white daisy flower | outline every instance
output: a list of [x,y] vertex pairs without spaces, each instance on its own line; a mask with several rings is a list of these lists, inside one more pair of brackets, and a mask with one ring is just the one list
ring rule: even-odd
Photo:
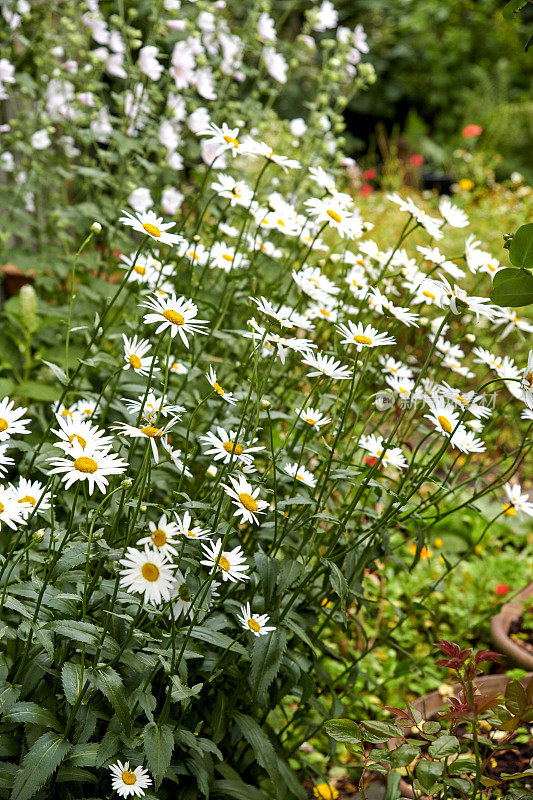
[[332,304],[324,304],[314,303],[309,306],[306,313],[310,319],[324,319],[330,322],[336,322],[338,313]]
[[79,414],[81,418],[90,419],[98,415],[98,408],[97,401],[87,398],[82,398],[75,403],[71,408],[74,414]]
[[517,513],[524,513],[529,516],[533,516],[533,504],[529,499],[529,494],[523,493],[520,484],[511,485],[510,483],[506,483],[503,487],[509,501],[503,505],[505,515],[508,516],[516,515]]
[[487,349],[480,347],[474,347],[472,351],[476,357],[474,359],[474,363],[481,363],[497,371],[501,369],[503,361],[503,357],[494,355]]
[[208,263],[209,252],[205,246],[198,242],[195,242],[186,246],[183,254],[191,263],[199,266],[203,266]]
[[303,291],[318,302],[322,301],[325,295],[335,295],[340,292],[340,288],[338,287],[324,275],[318,267],[304,266],[298,272],[292,271],[292,277],[299,287]]
[[212,532],[206,529],[202,529],[199,525],[192,526],[192,519],[189,512],[185,511],[182,518],[176,513],[175,515],[178,534],[179,536],[190,539],[204,539],[212,537]]
[[129,437],[134,439],[143,438],[149,441],[155,463],[159,462],[159,454],[157,446],[157,441],[167,434],[170,429],[179,421],[179,417],[172,417],[162,428],[152,424],[142,425],[138,427],[130,425],[126,423],[119,423],[112,426],[112,428]]
[[484,305],[489,303],[489,298],[474,296],[469,296],[465,290],[454,284],[453,288],[443,275],[438,279],[428,279],[428,283],[435,287],[438,293],[438,300],[441,307],[449,307],[452,312],[457,315],[470,311],[475,314],[477,321],[481,314],[491,320],[494,316],[493,307]]
[[225,490],[227,495],[231,498],[236,507],[235,516],[241,516],[241,523],[248,522],[254,524],[259,525],[259,521],[256,514],[263,514],[268,506],[268,502],[261,500],[258,496],[260,491],[260,487],[253,488],[243,475],[236,478],[229,476],[231,487],[226,484],[221,484]]
[[209,258],[209,264],[210,268],[216,268],[228,273],[235,269],[248,267],[250,261],[244,257],[243,253],[237,252],[235,248],[226,244],[225,242],[215,242],[212,247]]
[[533,410],[526,408],[522,410],[521,415],[521,419],[526,420],[533,421]]
[[431,413],[423,416],[430,421],[438,432],[445,436],[449,435],[455,430],[459,423],[460,415],[455,409],[453,405],[431,400],[427,403]]
[[225,464],[238,461],[248,465],[252,464],[256,453],[265,449],[264,446],[257,445],[253,446],[257,439],[257,437],[247,445],[240,444],[234,441],[238,433],[232,430],[228,431],[221,427],[217,427],[217,435],[210,431],[205,435],[199,437],[202,442],[211,449],[204,450],[206,455],[213,455],[215,461],[221,460]]
[[249,151],[255,155],[261,156],[281,167],[284,172],[286,172],[290,169],[300,169],[301,165],[299,161],[290,158],[286,156],[275,153],[271,147],[264,142],[250,142],[249,147]]
[[130,768],[129,762],[123,763],[118,761],[110,766],[112,781],[112,789],[118,793],[121,797],[135,796],[140,797],[145,795],[144,789],[151,785],[152,781],[149,775],[148,771],[139,766],[132,770]]
[[402,397],[405,398],[409,397],[414,387],[415,383],[413,379],[408,377],[396,374],[397,375],[386,375],[385,378],[386,382],[390,387],[394,391]]
[[[140,339],[138,340],[136,335],[131,339],[122,334],[124,349],[124,360],[126,363],[122,370],[129,370],[131,366],[133,371],[142,376],[148,376],[153,362],[157,363],[155,359],[146,355],[152,345],[148,340]],[[159,371],[159,368],[154,365],[153,371]]]
[[313,473],[297,463],[286,462],[282,468],[285,473],[291,477],[303,483],[310,488],[314,488],[316,485],[316,479],[313,474]]
[[217,381],[217,376],[215,372],[211,366],[205,376],[215,392],[230,404],[235,405],[237,401],[236,400],[234,394],[231,392],[226,392],[222,387]]
[[249,207],[253,197],[253,192],[244,180],[235,180],[232,176],[225,174],[218,174],[216,182],[211,183],[211,188],[221,196],[229,200],[232,207],[237,206]]
[[365,326],[360,322],[356,324],[349,320],[347,325],[341,324],[337,325],[336,328],[339,334],[344,337],[341,341],[342,344],[351,344],[355,343],[357,351],[361,352],[366,346],[371,348],[391,344],[395,344],[395,338],[385,333],[378,333],[377,329],[370,325]]
[[521,391],[521,398],[529,409],[533,409],[533,350],[529,350],[529,354],[527,367],[523,371],[520,385]]
[[533,325],[529,323],[526,319],[519,317],[514,309],[497,307],[495,310],[495,315],[494,326],[498,327],[505,324],[505,327],[499,337],[500,341],[504,339],[513,331],[518,329],[526,333],[533,333]]
[[258,306],[258,310],[277,321],[282,327],[293,328],[293,322],[288,318],[284,316],[263,296],[259,299],[252,297],[248,298]]
[[332,356],[328,356],[319,352],[315,353],[308,352],[302,360],[302,363],[312,368],[312,371],[307,373],[307,377],[312,377],[324,375],[335,380],[340,380],[352,378],[353,371],[349,367],[342,365],[340,361],[336,360]]
[[10,467],[14,465],[15,461],[9,456],[5,454],[9,446],[8,442],[0,445],[0,475],[5,475]]
[[202,565],[207,566],[210,570],[216,568],[224,581],[236,582],[248,580],[251,577],[245,573],[249,570],[243,551],[239,545],[232,550],[228,551],[222,551],[222,539],[218,539],[215,543],[211,542],[201,544],[206,558],[200,561]]
[[[173,604],[173,611],[175,619],[182,614],[186,616],[190,616],[192,601],[191,593],[187,584],[187,576],[190,572],[187,569],[183,575],[179,569],[174,573],[175,583],[172,596]],[[214,582],[210,585],[213,586]]]
[[260,615],[256,613],[252,614],[249,601],[246,605],[242,605],[240,615],[236,615],[244,630],[249,630],[257,637],[267,635],[272,631],[276,630],[275,626],[268,626],[269,616],[266,614]]
[[4,397],[0,402],[0,442],[5,441],[15,434],[28,434],[31,432],[26,428],[30,423],[29,418],[23,418],[28,409],[21,407],[15,409],[14,401],[9,399],[8,397]]
[[178,552],[174,545],[177,544],[178,528],[174,522],[168,520],[164,513],[156,526],[155,522],[149,521],[149,525],[150,535],[139,539],[137,543],[139,546],[144,545],[149,545],[169,557],[173,555],[177,556]]
[[180,360],[172,356],[170,356],[168,364],[169,364],[169,371],[179,375],[184,375],[188,374],[189,370],[188,366]]
[[468,227],[469,221],[467,214],[462,210],[452,203],[449,197],[445,195],[440,198],[439,205],[439,210],[442,216],[451,227],[458,228]]
[[385,375],[389,373],[400,378],[406,378],[410,379],[413,377],[413,373],[411,369],[400,361],[395,359],[391,356],[379,355],[378,360],[382,366],[382,370]]
[[312,198],[305,201],[304,204],[307,208],[310,215],[315,219],[318,224],[322,223],[326,223],[331,227],[335,228],[342,238],[346,237],[350,239],[354,239],[358,230],[354,225],[354,219],[349,210],[345,202],[337,195],[322,199]]
[[308,171],[310,176],[320,187],[325,189],[331,194],[336,194],[336,187],[334,178],[321,167],[310,167]]
[[321,426],[329,424],[332,420],[331,418],[327,417],[318,409],[308,407],[306,408],[296,408],[295,412],[300,419],[318,431]]
[[471,430],[469,431],[461,424],[452,437],[451,442],[452,446],[455,447],[465,453],[481,453],[486,451],[485,443],[480,439],[475,437],[475,432]]
[[87,419],[82,419],[78,414],[69,416],[63,416],[58,412],[56,412],[56,418],[59,425],[59,430],[53,428],[52,431],[61,440],[53,445],[68,454],[76,444],[83,450],[87,447],[89,450],[94,449],[105,450],[109,451],[113,442],[113,437],[106,435],[102,429],[92,423]]
[[175,244],[180,244],[184,241],[183,237],[178,234],[167,233],[167,231],[175,226],[176,222],[171,222],[165,223],[162,217],[158,217],[151,209],[144,212],[137,212],[133,214],[123,209],[124,217],[120,217],[119,221],[125,225],[134,228],[132,229],[150,237],[159,244],[166,244],[171,246]]
[[178,297],[174,293],[170,297],[160,298],[150,297],[140,305],[150,309],[150,313],[144,314],[144,323],[159,323],[156,329],[156,335],[169,328],[172,339],[179,333],[184,344],[188,349],[189,343],[186,334],[192,335],[197,334],[207,335],[208,331],[204,324],[209,321],[196,318],[198,311],[196,304],[182,296]]
[[127,469],[128,465],[125,461],[114,454],[109,453],[107,449],[101,450],[94,447],[83,447],[77,442],[72,441],[72,447],[67,454],[69,458],[54,458],[48,459],[53,467],[48,474],[61,474],[67,490],[76,481],[88,481],[89,494],[93,493],[95,486],[105,493],[108,483],[107,476],[121,474]]
[[120,585],[131,593],[144,594],[144,602],[156,605],[170,600],[174,579],[172,572],[176,567],[168,561],[165,553],[145,545],[144,551],[131,547],[127,548],[126,556],[118,562],[125,568],[120,571]]
[[0,529],[3,523],[14,530],[16,530],[18,524],[25,524],[26,510],[18,501],[17,495],[14,487],[9,484],[5,486],[0,486]]
[[34,507],[39,503],[38,512],[39,514],[51,507],[50,496],[49,492],[44,493],[44,486],[38,481],[30,481],[20,476],[17,486],[13,487],[14,495],[17,501],[21,506],[22,514],[25,519],[30,515]]
[[160,272],[155,265],[156,263],[154,257],[150,254],[138,254],[136,258],[134,253],[128,256],[123,254],[120,258],[119,267],[130,273],[128,280],[142,285],[155,286],[160,276]]
[[142,407],[142,420],[149,423],[155,423],[159,415],[165,417],[172,413],[174,418],[180,419],[180,414],[185,411],[184,407],[179,405],[168,403],[164,398],[157,396],[154,392],[149,391],[145,398],[144,393],[137,399],[122,398],[130,414],[138,416]]
[[207,141],[213,149],[213,161],[223,152],[228,151],[235,157],[238,155],[253,155],[251,145],[253,141],[250,137],[240,140],[239,138],[239,128],[230,128],[224,121],[220,127],[211,122],[208,127],[198,132],[198,136],[206,136],[210,137]]
[[491,415],[492,410],[481,402],[482,398],[476,396],[475,391],[466,392],[462,391],[455,387],[453,387],[443,381],[444,395],[449,398],[461,408],[468,408],[468,411],[477,418],[482,419]]
[[359,444],[362,448],[370,453],[372,457],[377,459],[381,458],[381,464],[385,467],[391,466],[397,469],[407,469],[408,463],[400,447],[388,447],[385,451],[383,436],[377,436],[371,434],[361,436]]

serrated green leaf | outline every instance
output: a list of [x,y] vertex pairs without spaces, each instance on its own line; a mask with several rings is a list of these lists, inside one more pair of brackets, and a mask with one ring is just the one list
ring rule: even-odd
[[87,675],[91,683],[102,692],[111,704],[122,726],[124,734],[127,738],[131,733],[132,723],[129,704],[127,700],[123,684],[121,679],[117,672],[111,667],[105,667],[104,669],[94,670],[87,670]]
[[71,705],[74,705],[81,690],[81,665],[68,662],[63,665],[61,673],[61,679],[64,693],[67,700]]
[[[95,648],[103,631],[102,628],[92,623],[78,620],[55,620],[46,624],[45,628],[68,638],[91,646]],[[119,647],[115,640],[109,635],[104,638],[103,651],[108,653],[112,657],[119,655]]]
[[254,697],[258,698],[263,696],[275,678],[279,671],[282,659],[285,652],[287,636],[285,630],[277,629],[267,636],[255,637],[253,645],[250,681]]
[[153,776],[155,789],[157,790],[169,767],[174,746],[174,738],[171,729],[166,725],[158,725],[151,723],[144,728],[144,748],[148,766]]
[[71,747],[70,743],[66,741],[57,733],[47,732],[36,741],[25,756],[14,780],[11,800],[29,800],[48,780],[68,753]]
[[248,654],[247,650],[239,643],[230,637],[217,631],[212,630],[208,628],[200,626],[194,626],[191,631],[191,637],[192,637],[224,649],[229,649],[233,652],[242,655],[247,656]]
[[60,730],[60,725],[57,719],[51,711],[33,702],[23,701],[14,704],[7,713],[4,713],[4,718],[14,722],[35,724],[48,728],[52,728],[57,731]]
[[278,782],[279,776],[276,752],[271,742],[263,730],[255,720],[251,717],[236,711],[234,711],[233,716],[243,736],[253,749],[256,760],[267,772],[274,783]]
[[334,740],[344,744],[351,744],[356,745],[360,743],[362,739],[362,734],[357,724],[351,720],[347,719],[333,719],[326,722],[324,727],[329,736],[331,736]]

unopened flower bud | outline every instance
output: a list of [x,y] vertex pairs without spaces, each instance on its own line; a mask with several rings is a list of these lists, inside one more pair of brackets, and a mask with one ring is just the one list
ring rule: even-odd
[[132,486],[133,482],[131,478],[125,478],[122,482],[121,484],[122,488],[129,488]]
[[42,542],[44,538],[45,533],[45,529],[41,528],[33,533],[33,540],[36,542]]
[[263,409],[268,409],[271,407],[271,403],[270,401],[266,399],[262,399],[261,401],[261,405]]
[[37,302],[37,296],[33,286],[29,284],[24,284],[20,290],[20,304],[21,312],[24,322],[25,329],[30,336],[37,331],[38,327]]
[[94,233],[100,233],[102,230],[102,226],[99,222],[95,221],[94,221],[91,226],[91,231]]
[[217,472],[217,468],[213,465],[211,465],[207,468],[206,472],[208,476],[213,478],[216,477]]
[[476,338],[474,334],[472,333],[467,333],[465,336],[466,340],[470,343],[474,343],[476,340]]
[[140,510],[143,514],[144,513],[147,511],[147,506],[143,504],[143,505],[140,506]]

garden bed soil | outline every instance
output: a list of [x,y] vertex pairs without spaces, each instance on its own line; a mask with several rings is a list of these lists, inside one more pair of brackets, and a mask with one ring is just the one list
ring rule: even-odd
[[520,629],[520,622],[525,602],[533,595],[533,582],[511,601],[503,605],[500,612],[491,619],[491,633],[493,641],[498,651],[506,654],[517,665],[530,671],[533,670],[533,643],[529,642],[525,643],[521,640],[511,639],[513,633],[517,633]]
[[511,623],[509,630],[510,638],[529,653],[533,658],[533,629],[530,628],[526,629],[523,628],[524,619],[522,615],[521,617]]

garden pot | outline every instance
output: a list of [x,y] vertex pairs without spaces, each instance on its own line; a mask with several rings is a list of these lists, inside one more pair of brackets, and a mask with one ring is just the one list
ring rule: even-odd
[[[446,706],[445,698],[436,690],[412,702],[412,707],[421,713],[426,721],[434,719],[439,711]],[[474,684],[480,693],[493,694],[504,694],[507,685],[511,679],[505,675],[499,674],[480,676],[474,680]],[[402,797],[414,799],[415,795],[410,784],[402,777],[399,787]],[[530,672],[520,680],[524,688],[533,677],[533,672]],[[398,745],[400,740],[391,738],[387,745],[391,750]],[[454,685],[452,695],[456,694],[460,689],[459,685]],[[424,800],[424,796],[418,796],[418,800]]]
[[500,612],[491,619],[491,635],[494,643],[498,650],[509,656],[516,665],[530,671],[533,671],[533,655],[519,644],[511,639],[509,633],[512,623],[520,619],[522,615],[524,605],[527,599],[533,595],[533,583],[531,583],[518,595],[511,601],[503,605]]
[[439,173],[426,173],[422,175],[423,188],[427,190],[437,190],[439,195],[450,194],[452,185],[455,183],[455,177],[449,174]]
[[28,284],[33,284],[35,279],[35,274],[32,269],[26,274],[12,263],[6,263],[0,267],[0,273],[2,276],[2,281],[3,295],[5,299],[12,297],[18,292],[23,285]]

